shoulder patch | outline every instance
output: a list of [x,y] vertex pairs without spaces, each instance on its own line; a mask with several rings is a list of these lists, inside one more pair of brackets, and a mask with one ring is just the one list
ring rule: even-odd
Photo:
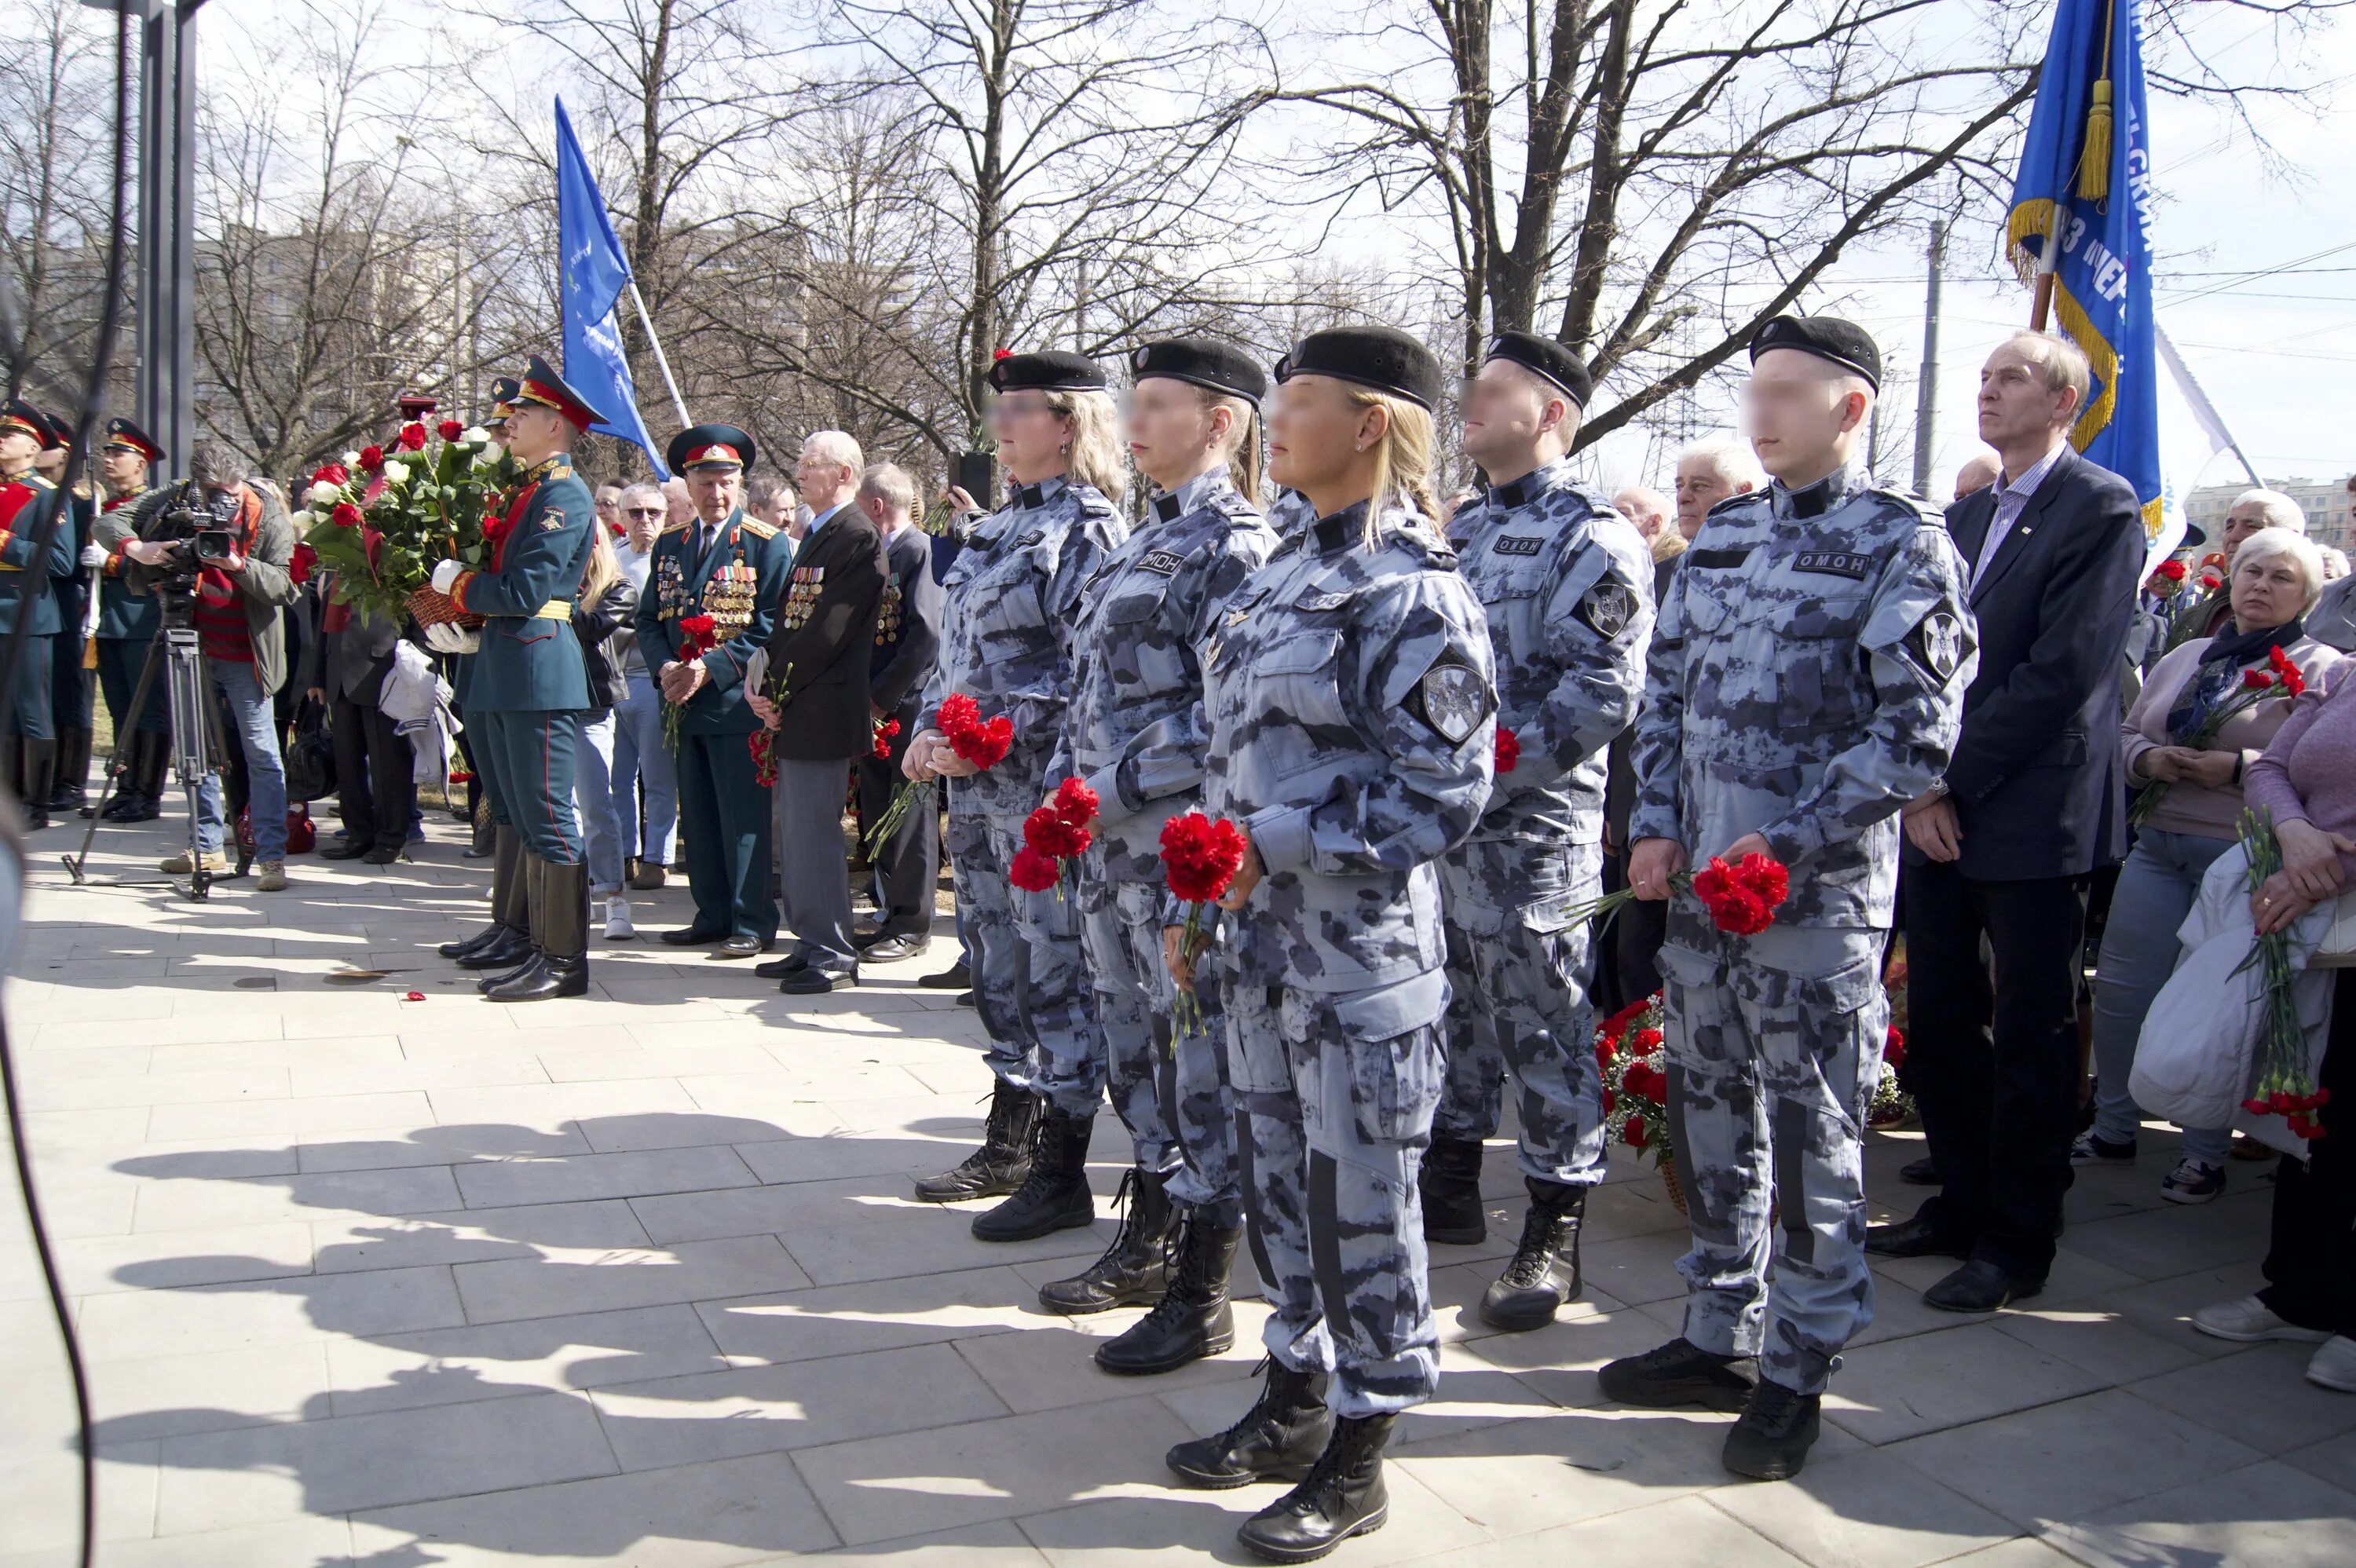
[[1960,616],[1943,607],[1929,612],[1900,644],[1900,650],[1935,688],[1944,688],[1961,666],[1966,651],[1967,635]]
[[1609,641],[1618,636],[1636,615],[1635,597],[1624,584],[1607,577],[1596,584],[1582,599],[1573,614],[1603,640]]
[[1421,720],[1451,745],[1462,745],[1491,713],[1491,695],[1476,668],[1451,660],[1435,664],[1421,678],[1411,699]]
[[1871,556],[1860,553],[1823,550],[1810,550],[1799,553],[1794,560],[1794,571],[1805,573],[1833,575],[1861,581],[1873,571],[1875,563]]
[[1183,564],[1183,558],[1176,552],[1165,550],[1155,550],[1145,556],[1138,564],[1140,571],[1172,577]]
[[774,539],[780,530],[776,527],[759,519],[748,517],[742,520],[740,526],[744,531],[764,540]]
[[1508,556],[1537,556],[1545,543],[1544,536],[1502,535],[1494,541],[1493,550],[1495,554]]

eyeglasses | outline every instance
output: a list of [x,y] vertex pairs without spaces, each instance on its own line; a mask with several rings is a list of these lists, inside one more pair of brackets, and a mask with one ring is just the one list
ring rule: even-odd
[[651,507],[624,508],[624,515],[634,517],[659,517],[664,516],[666,507]]

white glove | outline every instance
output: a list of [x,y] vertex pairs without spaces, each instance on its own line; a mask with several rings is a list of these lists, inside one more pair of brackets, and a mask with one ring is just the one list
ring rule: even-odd
[[80,559],[80,565],[84,568],[96,568],[102,567],[110,552],[103,545],[92,540],[83,547]]
[[465,629],[454,623],[440,623],[428,625],[423,631],[427,647],[443,654],[473,654],[479,648],[479,635]]
[[435,565],[431,577],[431,585],[435,592],[446,594],[454,581],[463,570],[462,564],[453,560],[445,560]]

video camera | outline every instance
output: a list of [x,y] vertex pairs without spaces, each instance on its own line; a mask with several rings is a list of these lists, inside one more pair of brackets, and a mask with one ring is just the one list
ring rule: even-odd
[[155,541],[174,547],[169,558],[171,573],[176,579],[185,576],[191,587],[202,566],[227,562],[237,555],[239,541],[236,530],[229,525],[237,504],[234,492],[223,492],[213,499],[191,480],[182,480],[161,508],[151,536]]

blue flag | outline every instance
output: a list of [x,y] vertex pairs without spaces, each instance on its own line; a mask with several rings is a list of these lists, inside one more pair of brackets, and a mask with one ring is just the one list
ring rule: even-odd
[[2159,388],[2151,272],[2151,165],[2137,0],[2060,0],[2008,213],[2008,254],[2026,283],[2052,272],[2051,324],[2083,347],[2093,366],[2093,389],[2070,438],[2083,456],[2127,479],[2142,500],[2147,536],[2157,545],[2168,530],[2181,534],[2181,519],[2166,494],[2159,440]]
[[610,411],[612,418],[590,426],[593,432],[615,436],[641,446],[659,478],[670,477],[637,408],[633,380],[618,329],[617,303],[630,277],[628,263],[612,227],[604,203],[560,98],[555,102],[563,377],[594,406]]

